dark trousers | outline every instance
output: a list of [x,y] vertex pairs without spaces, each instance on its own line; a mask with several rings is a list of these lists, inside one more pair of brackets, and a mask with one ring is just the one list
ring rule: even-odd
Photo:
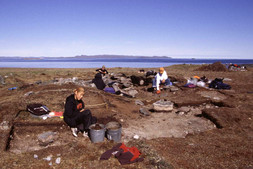
[[83,132],[84,131],[88,131],[89,127],[91,124],[95,124],[97,122],[97,118],[92,116],[91,111],[88,109],[84,110],[83,112],[79,112],[78,115],[73,118],[66,120],[68,119],[64,120],[67,122],[70,127],[75,127],[79,129],[79,130]]

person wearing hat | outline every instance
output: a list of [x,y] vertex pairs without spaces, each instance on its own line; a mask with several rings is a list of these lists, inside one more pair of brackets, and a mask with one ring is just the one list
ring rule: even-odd
[[108,74],[108,71],[106,70],[104,65],[103,64],[102,68],[95,70],[98,72],[102,74],[103,75]]
[[153,84],[152,86],[154,89],[155,87],[157,91],[157,95],[158,94],[161,92],[159,86],[162,84],[166,85],[164,86],[172,85],[172,83],[171,83],[169,78],[168,77],[166,72],[163,67],[160,67],[159,72],[159,74],[158,72],[153,80]]

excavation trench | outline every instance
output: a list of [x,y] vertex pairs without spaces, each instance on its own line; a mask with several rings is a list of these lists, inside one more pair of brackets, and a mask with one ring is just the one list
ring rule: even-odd
[[[111,121],[115,121],[122,122],[122,137],[121,141],[126,142],[133,140],[136,135],[141,139],[154,139],[164,137],[170,137],[183,138],[190,134],[196,134],[210,130],[218,128],[222,128],[222,125],[218,123],[216,119],[211,116],[206,114],[203,110],[207,108],[219,108],[217,104],[214,104],[210,101],[205,101],[200,104],[192,103],[185,103],[184,106],[187,106],[190,110],[187,112],[179,112],[179,108],[183,105],[176,104],[176,108],[169,112],[152,112],[150,116],[136,116],[128,117],[128,115],[122,116],[127,118],[118,119],[118,114],[112,115],[101,118],[97,118],[99,123],[107,123]],[[38,135],[44,132],[51,131],[57,133],[57,139],[47,146],[56,146],[65,145],[69,143],[73,142],[73,138],[69,129],[63,121],[45,121],[41,120],[37,121],[30,120],[32,121],[22,121],[15,120],[13,124],[9,133],[9,137],[7,138],[6,143],[5,150],[15,153],[21,153],[25,152],[34,151],[46,148],[45,146],[40,146],[38,140]],[[109,104],[109,108],[117,109],[117,106],[111,107]],[[88,138],[84,141],[90,141]],[[122,112],[119,109],[118,112]],[[124,104],[128,104],[127,102]]]

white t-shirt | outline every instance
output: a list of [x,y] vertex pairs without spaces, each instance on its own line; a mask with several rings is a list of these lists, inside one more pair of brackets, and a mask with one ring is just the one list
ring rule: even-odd
[[168,79],[168,77],[166,71],[164,70],[163,74],[157,73],[156,76],[156,84],[157,90],[159,90],[159,86],[161,82],[162,81]]

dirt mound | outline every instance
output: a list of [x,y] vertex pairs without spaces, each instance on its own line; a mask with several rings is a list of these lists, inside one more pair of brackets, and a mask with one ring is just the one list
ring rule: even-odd
[[224,66],[226,65],[224,65],[220,62],[214,62],[216,63],[201,66],[200,68],[196,69],[196,71],[225,71],[223,72],[227,71],[227,68]]

